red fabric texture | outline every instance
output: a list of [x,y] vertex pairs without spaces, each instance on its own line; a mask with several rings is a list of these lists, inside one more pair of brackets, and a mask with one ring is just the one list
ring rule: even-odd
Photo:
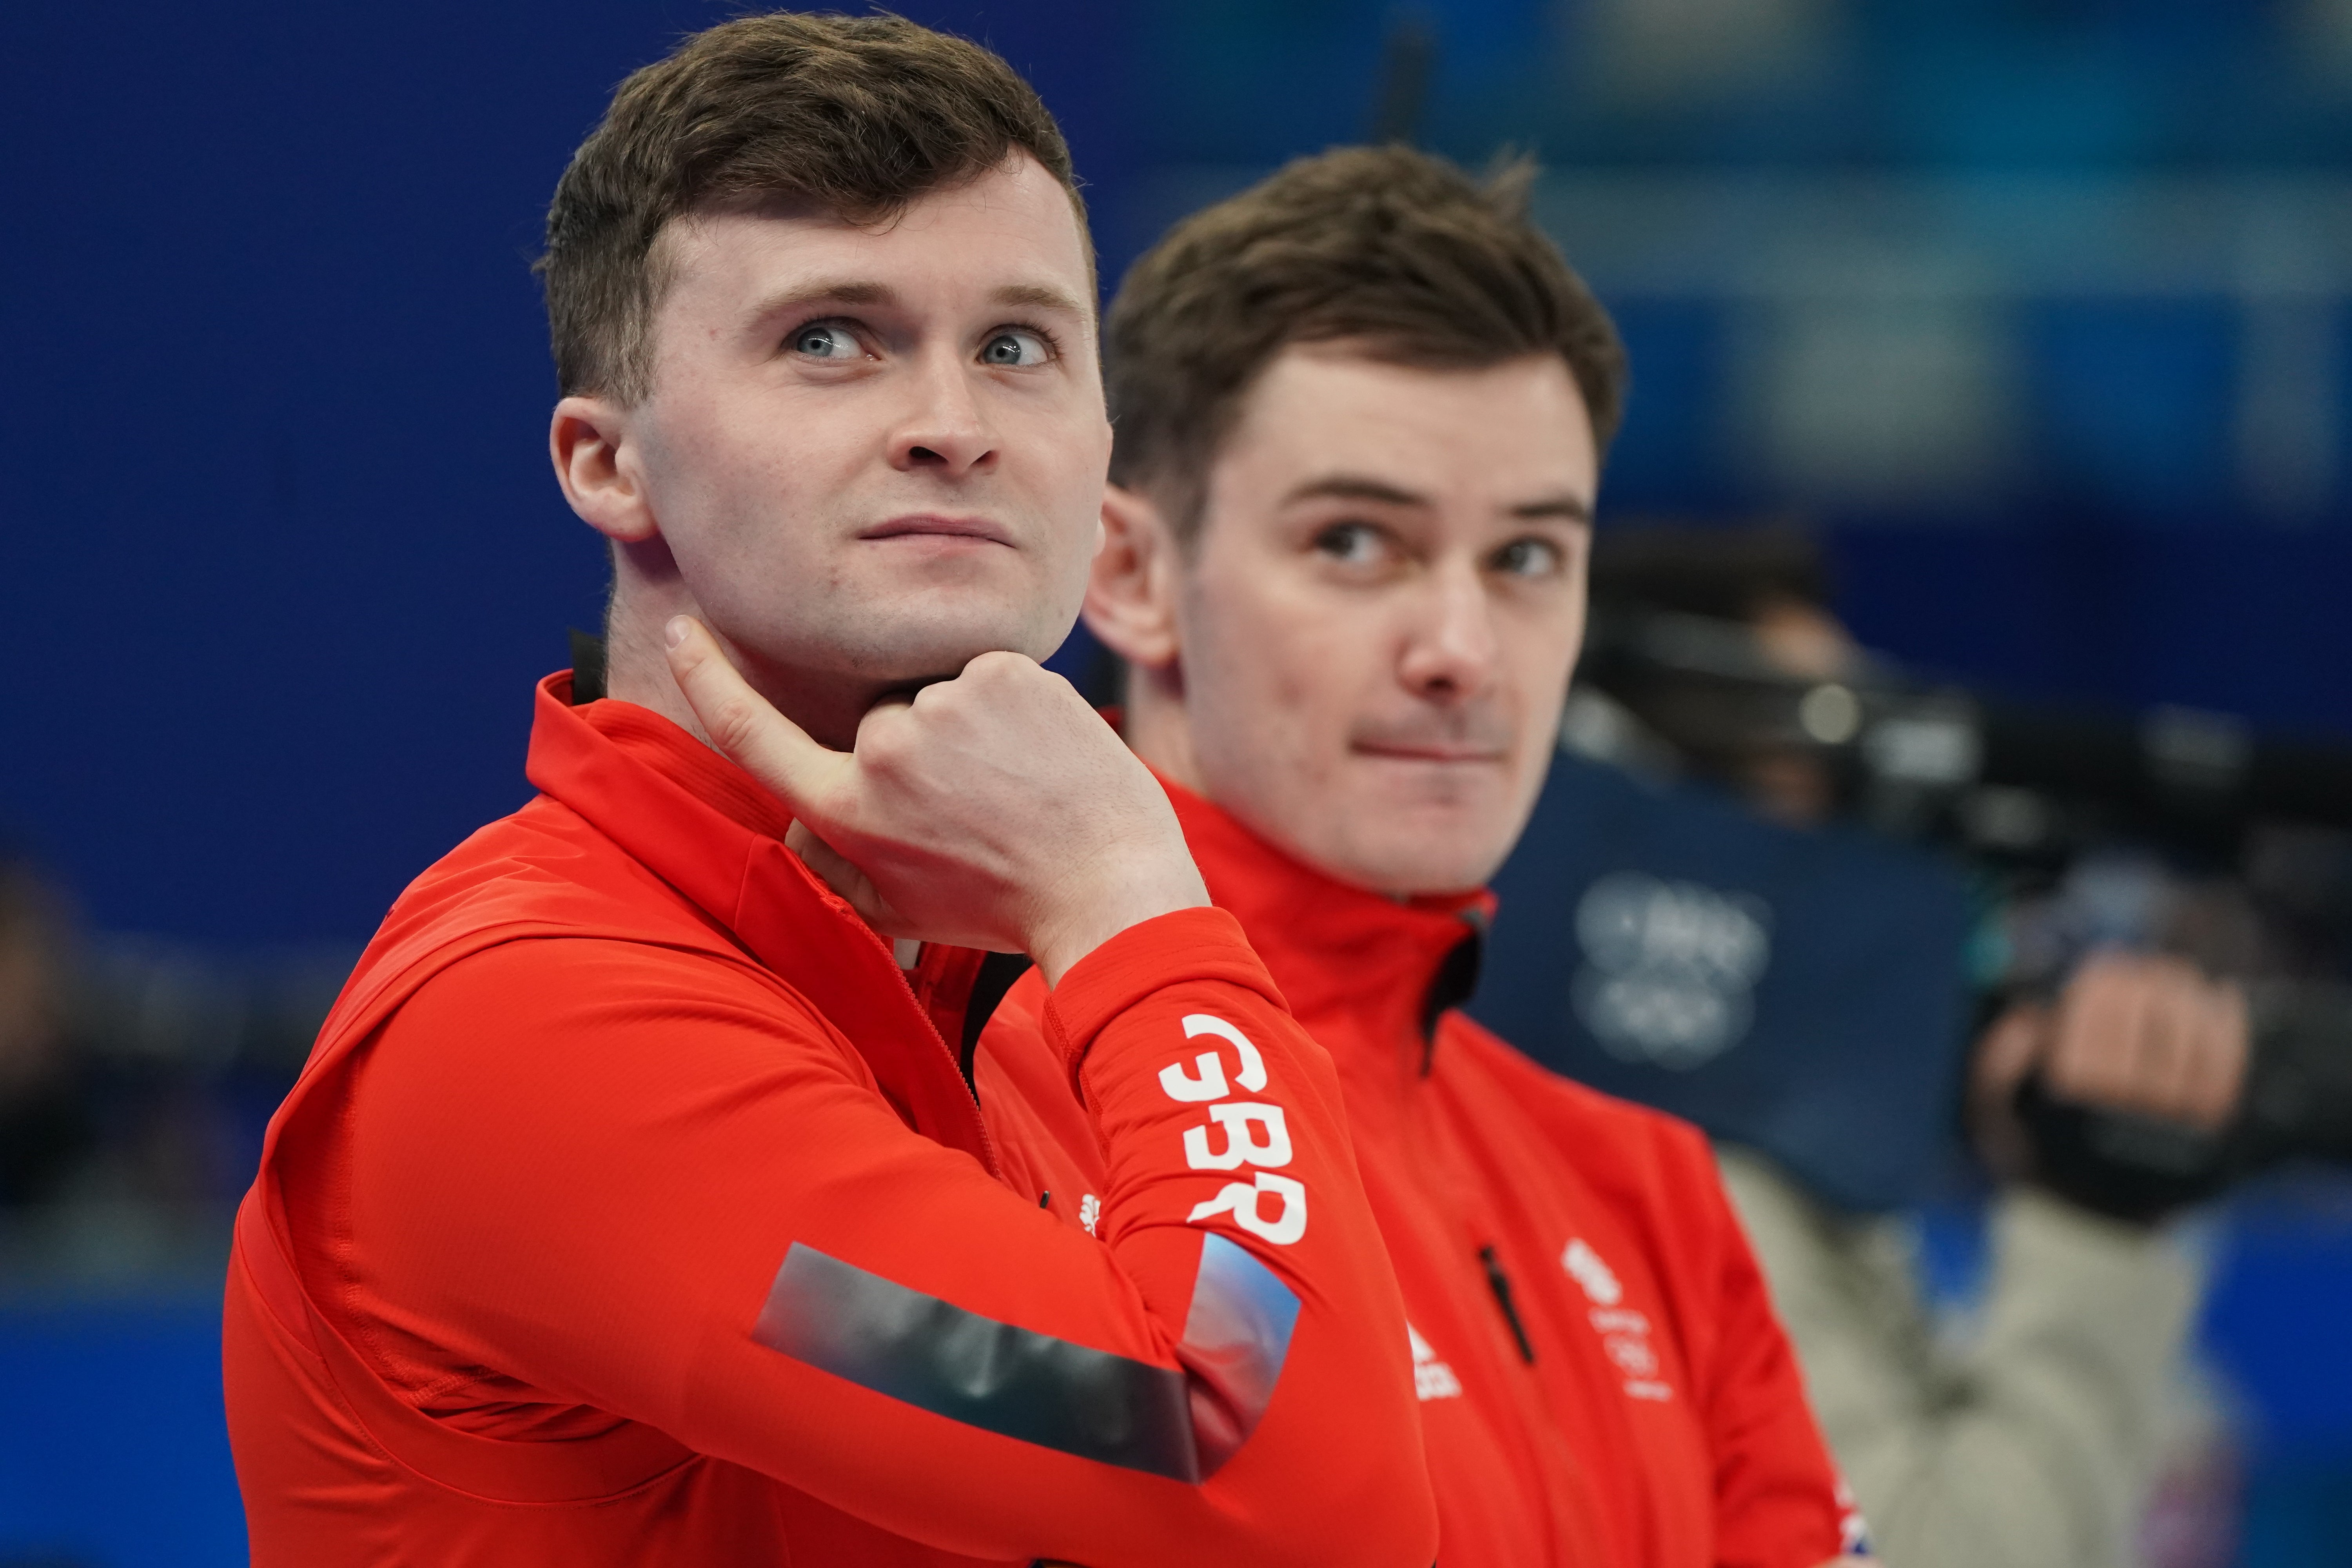
[[[1492,907],[1486,897],[1401,902],[1342,885],[1283,854],[1214,806],[1175,786],[1169,790],[1216,903],[1236,914],[1299,1019],[1336,1060],[1357,1159],[1404,1293],[1421,1416],[1441,1521],[1442,1564],[1571,1564],[1578,1568],[1811,1568],[1839,1554],[1845,1515],[1832,1463],[1806,1402],[1799,1371],[1701,1134],[1679,1121],[1600,1094],[1542,1069],[1456,1011],[1444,1014],[1433,1042],[1423,1031],[1423,1006],[1442,962]],[[1055,1065],[1041,1031],[1034,975],[1015,985],[982,1036],[975,1079],[1010,1180],[1051,1192],[1054,1208],[1076,1215],[1107,1188],[1076,1105],[1052,1096]],[[1488,1247],[1536,1357],[1527,1362],[1488,1275]]]
[[[1297,1026],[1229,914],[1188,910],[1131,928],[1081,962],[1030,1015],[1056,1034],[1055,1090],[1103,1168],[1096,1236],[1040,1209],[1025,1182],[1011,1187],[950,1048],[978,957],[934,950],[912,973],[779,843],[787,819],[749,778],[657,716],[610,700],[573,710],[564,676],[541,684],[528,769],[541,795],[470,838],[407,889],[361,963],[273,1127],[239,1222],[224,1331],[228,1418],[257,1565],[932,1564],[1060,1559],[1085,1563],[1430,1563],[1435,1537],[1393,1279],[1351,1162],[1329,1058]],[[751,1335],[782,1260],[796,1242],[971,1312],[1137,1361],[1174,1368],[1203,1235],[1213,1226],[1248,1250],[1303,1303],[1272,1405],[1239,1454],[1199,1486],[1074,1456],[935,1415],[764,1348]],[[1287,1126],[1311,1223],[1285,1245],[1194,1212],[1231,1178],[1188,1165],[1182,1137],[1202,1109],[1170,1099],[1158,1075],[1197,1056],[1181,1020],[1212,1014],[1256,1042]]]

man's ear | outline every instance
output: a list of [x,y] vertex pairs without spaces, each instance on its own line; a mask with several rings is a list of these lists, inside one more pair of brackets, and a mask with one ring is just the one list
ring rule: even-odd
[[1101,512],[1103,538],[1094,560],[1083,608],[1084,621],[1100,642],[1135,668],[1155,669],[1173,664],[1181,650],[1176,607],[1180,560],[1176,542],[1158,505],[1143,492],[1107,484]]
[[630,432],[629,411],[604,397],[574,395],[561,398],[552,414],[549,448],[558,481],[570,505],[583,520],[616,543],[635,543],[653,537],[657,531]]

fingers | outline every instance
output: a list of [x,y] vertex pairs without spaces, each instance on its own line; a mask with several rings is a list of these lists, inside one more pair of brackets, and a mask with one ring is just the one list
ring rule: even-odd
[[2169,966],[2157,976],[2141,1000],[2136,1087],[2138,1108],[2151,1115],[2187,1121],[2189,1110],[2189,1086],[2199,1073],[2199,1058],[2210,1048],[2210,1010],[2201,980],[2192,973]]
[[2060,1005],[2057,1037],[2045,1069],[2051,1091],[2063,1100],[2210,1128],[2221,1126],[2233,1110],[2245,1068],[2247,1036],[2243,998],[2234,988],[2209,982],[2195,967],[2177,958],[2105,954],[2087,962],[2069,984]]
[[706,628],[691,616],[679,616],[666,626],[667,655],[673,677],[712,744],[801,815],[823,823],[831,819],[833,800],[853,763],[849,756],[821,746],[750,687]]
[[2041,1053],[2050,1021],[2047,1008],[2022,1004],[2005,1010],[1986,1033],[1975,1058],[1973,1072],[1978,1097],[1986,1101],[2006,1105]]
[[2139,1110],[2142,1015],[2148,984],[2143,960],[2132,955],[2097,954],[2083,964],[2067,984],[2059,1003],[2057,1033],[2044,1071],[2049,1089],[2056,1097],[2077,1103],[2125,1110]]
[[1970,1073],[1969,1123],[1987,1165],[1999,1175],[2014,1178],[2024,1174],[2032,1165],[2032,1146],[2014,1110],[2017,1089],[2045,1051],[2052,1030],[2051,1009],[2034,1005],[2019,1005],[2007,1009],[1987,1031],[1978,1047]]
[[2236,1112],[2251,1057],[2251,1025],[2245,994],[2234,984],[2208,986],[2204,1045],[2193,1055],[2191,1069],[2184,1079],[2182,1118],[2201,1128],[2215,1129],[2230,1121]]
[[783,841],[822,881],[846,902],[873,929],[891,937],[903,934],[898,915],[880,896],[866,875],[822,839],[806,823],[796,818],[788,829]]

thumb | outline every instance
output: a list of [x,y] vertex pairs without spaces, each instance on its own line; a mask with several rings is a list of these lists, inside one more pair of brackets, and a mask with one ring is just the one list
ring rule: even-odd
[[855,758],[822,746],[750,687],[707,628],[692,616],[677,616],[665,626],[667,661],[676,682],[715,748],[744,769],[802,817],[819,826],[827,825]]
[[2005,1011],[1981,1038],[1974,1069],[1981,1095],[2005,1103],[2045,1051],[2050,1018],[2046,1008],[2022,1003]]

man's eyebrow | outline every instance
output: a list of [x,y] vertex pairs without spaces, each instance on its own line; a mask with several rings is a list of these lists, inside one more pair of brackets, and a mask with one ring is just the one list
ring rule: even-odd
[[[1426,507],[1433,504],[1429,497],[1381,479],[1341,472],[1316,477],[1296,486],[1284,496],[1281,504],[1287,505],[1307,500],[1329,499],[1411,507]],[[1590,503],[1573,493],[1563,492],[1516,504],[1508,509],[1507,516],[1519,521],[1556,520],[1590,524],[1591,517]]]
[[[888,284],[868,279],[844,278],[811,279],[789,284],[761,300],[753,313],[758,320],[823,305],[853,307],[892,306],[900,302],[900,295]],[[1049,310],[1084,317],[1090,313],[1076,296],[1062,289],[1041,283],[1014,283],[992,290],[991,303],[1003,308]]]
[[1301,482],[1284,495],[1280,503],[1286,506],[1302,500],[1319,499],[1366,501],[1390,505],[1427,507],[1433,503],[1428,497],[1379,479],[1342,472],[1316,477]]
[[1592,521],[1590,503],[1577,495],[1564,493],[1517,504],[1509,509],[1509,515],[1515,519],[1530,521],[1554,519],[1589,524]]
[[1091,315],[1090,310],[1073,294],[1062,289],[1040,283],[1017,283],[1003,286],[992,292],[992,303],[1007,308],[1041,310],[1082,317]]
[[814,279],[788,284],[761,300],[752,312],[754,319],[762,319],[817,305],[870,306],[894,304],[899,297],[888,285],[872,280],[844,278]]

